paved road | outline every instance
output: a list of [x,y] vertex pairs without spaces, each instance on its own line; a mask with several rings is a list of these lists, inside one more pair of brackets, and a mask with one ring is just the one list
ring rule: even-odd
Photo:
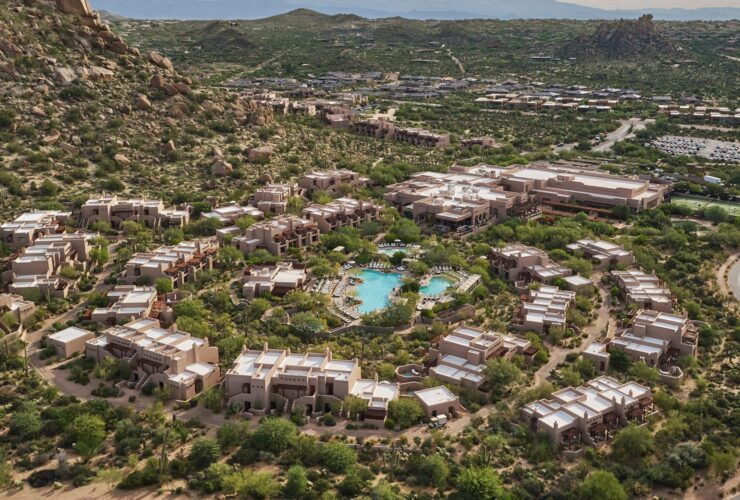
[[592,149],[595,152],[607,152],[618,142],[631,138],[635,136],[634,132],[640,130],[645,129],[648,123],[652,123],[656,120],[648,119],[644,120],[640,118],[632,118],[628,120],[621,121],[622,125],[617,129],[607,135],[606,139]]
[[[735,299],[740,301],[740,253],[735,253],[720,267],[717,273],[717,280],[720,285],[720,290],[727,295],[734,294]],[[727,278],[725,281],[725,274]]]

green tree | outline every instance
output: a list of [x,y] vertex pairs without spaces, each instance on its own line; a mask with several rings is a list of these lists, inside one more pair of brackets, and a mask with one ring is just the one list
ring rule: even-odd
[[715,205],[711,205],[704,209],[703,216],[707,219],[717,224],[724,222],[728,219],[728,212],[724,208]]
[[305,468],[299,465],[294,465],[288,469],[286,483],[283,489],[283,493],[285,497],[293,499],[302,498],[308,490],[308,477]]
[[41,418],[35,405],[31,403],[24,403],[21,407],[12,414],[9,424],[9,428],[10,434],[17,436],[21,439],[25,440],[33,438],[40,432],[42,424]]
[[390,402],[388,406],[388,419],[399,425],[403,430],[417,424],[423,416],[424,412],[419,402],[415,399],[405,397]]
[[217,431],[217,438],[220,448],[225,451],[232,450],[246,442],[249,435],[249,425],[247,422],[237,421],[226,421]]
[[253,435],[251,441],[252,445],[259,451],[266,451],[274,453],[280,453],[292,447],[296,444],[298,434],[296,426],[288,420],[276,417],[271,417],[263,420]]
[[415,243],[421,240],[421,230],[417,224],[408,219],[401,218],[394,222],[393,224],[388,230],[385,237],[387,241],[392,242],[396,240],[406,243]]
[[604,500],[626,500],[628,497],[617,478],[609,471],[598,470],[590,473],[578,488],[578,497],[584,500],[591,500],[595,499]]
[[629,374],[637,380],[647,384],[653,385],[657,384],[660,378],[660,375],[656,369],[648,366],[643,360],[633,364],[629,370]]
[[184,240],[185,236],[184,232],[181,228],[173,227],[166,230],[163,235],[163,239],[166,245],[176,245],[180,243]]
[[320,447],[319,458],[321,465],[330,471],[337,474],[344,473],[356,464],[357,460],[357,455],[356,451],[345,444],[340,442],[329,442]]
[[80,456],[83,462],[87,462],[96,454],[106,437],[105,422],[99,417],[94,415],[85,414],[77,416],[70,426],[68,432],[70,439],[74,444],[74,449]]
[[193,443],[188,459],[195,469],[204,469],[219,459],[221,454],[221,449],[218,442],[214,439],[206,437],[202,437],[195,440]]
[[290,320],[290,325],[300,337],[305,339],[314,337],[316,335],[326,330],[326,322],[321,318],[316,316],[316,314],[311,312],[299,312],[292,316]]
[[499,393],[505,392],[508,387],[519,380],[521,376],[521,370],[512,362],[503,358],[494,358],[487,363],[486,370],[486,378],[493,390]]
[[351,395],[344,399],[343,409],[351,420],[355,420],[363,413],[367,410],[368,406],[368,401],[359,397]]
[[172,293],[173,289],[173,283],[171,279],[167,277],[160,277],[155,282],[155,287],[158,294]]
[[647,427],[631,424],[619,432],[614,439],[612,443],[612,457],[617,461],[624,464],[630,464],[638,461],[652,451],[654,442],[653,435]]
[[457,497],[461,499],[491,500],[505,498],[507,493],[503,486],[502,480],[495,470],[489,467],[466,467],[461,469],[456,478],[457,490]]
[[219,249],[218,253],[217,260],[225,269],[230,270],[235,269],[244,258],[242,252],[235,247],[231,246],[224,246]]

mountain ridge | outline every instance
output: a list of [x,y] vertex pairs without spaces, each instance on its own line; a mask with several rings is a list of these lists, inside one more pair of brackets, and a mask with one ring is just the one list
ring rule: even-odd
[[649,9],[605,10],[554,0],[533,0],[525,3],[513,0],[496,0],[492,2],[483,2],[476,0],[463,0],[456,3],[455,9],[448,9],[448,2],[430,1],[423,5],[413,2],[407,7],[402,7],[399,3],[388,0],[378,1],[372,9],[357,0],[300,0],[250,0],[156,0],[90,0],[94,9],[103,10],[133,19],[214,20],[252,20],[272,17],[302,9],[330,15],[343,14],[360,16],[371,19],[391,17],[404,17],[410,19],[429,19],[450,20],[483,18],[490,19],[574,19],[578,20],[636,18],[649,12],[658,20],[680,21],[697,20],[727,20],[740,19],[740,8],[726,7],[712,7],[693,9]]

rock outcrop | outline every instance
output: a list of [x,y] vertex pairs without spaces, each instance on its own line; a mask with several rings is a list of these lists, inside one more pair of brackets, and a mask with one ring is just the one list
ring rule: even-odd
[[559,50],[558,55],[562,57],[571,57],[589,59],[602,58],[609,59],[654,57],[659,55],[668,56],[673,54],[679,49],[673,41],[659,32],[653,20],[652,15],[644,15],[636,20],[628,20],[608,21],[600,24],[595,33],[591,35],[582,35],[570,41]]

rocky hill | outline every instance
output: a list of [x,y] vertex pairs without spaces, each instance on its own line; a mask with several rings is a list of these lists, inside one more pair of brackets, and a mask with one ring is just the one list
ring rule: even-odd
[[600,24],[594,33],[590,35],[581,35],[564,45],[558,52],[561,57],[620,59],[625,58],[638,58],[659,56],[669,56],[675,54],[679,49],[676,43],[659,32],[653,20],[652,15],[645,15],[635,20],[626,20],[610,21]]
[[[257,143],[259,130],[272,122],[272,111],[220,89],[201,88],[189,77],[178,72],[170,61],[156,52],[143,53],[129,45],[94,14],[82,10],[79,15],[60,13],[52,3],[14,0],[0,0],[0,119],[0,204],[4,212],[65,202],[75,202],[92,194],[109,191],[135,195],[170,195],[180,192],[200,192],[213,187],[210,164],[213,149],[226,148],[228,142]],[[239,175],[246,179],[260,175],[245,167]]]

